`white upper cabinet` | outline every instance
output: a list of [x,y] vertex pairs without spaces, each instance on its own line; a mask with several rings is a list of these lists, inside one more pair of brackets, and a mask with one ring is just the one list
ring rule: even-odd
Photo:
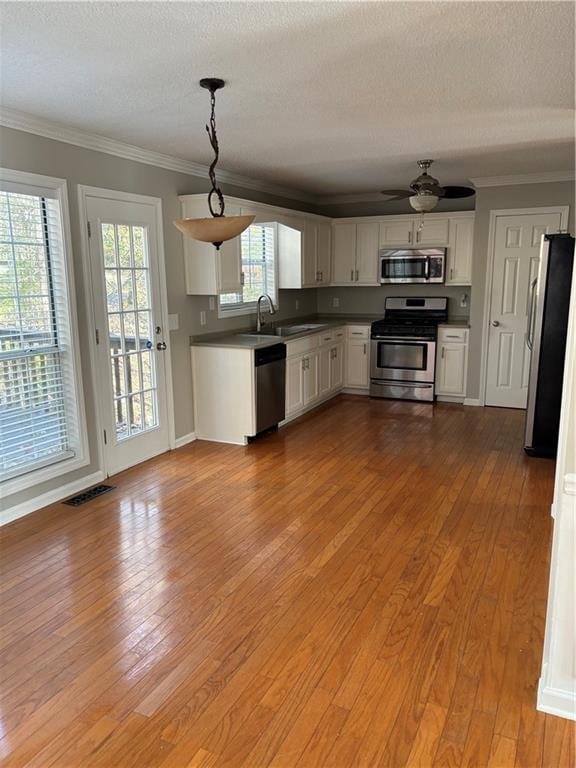
[[333,225],[333,248],[332,281],[337,284],[354,283],[356,264],[356,224],[352,223],[346,223],[340,224],[338,223]]
[[[241,287],[241,262],[240,241],[239,237],[223,243],[218,251],[212,244],[197,241],[183,235],[185,266],[186,292],[191,295],[216,295],[239,291]],[[193,218],[209,216],[206,199],[200,200],[182,201],[182,218]],[[226,215],[232,216],[241,214],[240,206],[227,204],[226,209]]]
[[421,229],[419,227],[419,222],[415,222],[415,245],[432,246],[447,246],[449,243],[450,221],[448,218],[444,219],[431,219],[425,215],[423,225]]
[[306,220],[304,229],[303,275],[302,286],[311,287],[316,285],[318,277],[317,260],[318,225],[316,221],[312,220]]
[[380,232],[379,241],[380,247],[410,246],[414,246],[414,220],[405,216],[403,219],[384,221],[380,224]]
[[307,287],[313,287],[330,282],[330,224],[321,220],[301,217],[283,217],[279,219],[279,238],[278,249],[279,271],[279,289],[295,289]]
[[378,283],[378,266],[379,224],[375,222],[357,223],[356,238],[356,255],[355,278],[356,283],[367,284],[374,284]]
[[316,249],[317,258],[316,267],[318,284],[329,284],[331,279],[331,237],[332,231],[330,222],[320,221],[317,224],[317,251]]
[[335,223],[333,227],[333,249],[332,284],[355,284],[374,285],[378,284],[377,274],[378,268],[378,246],[379,226],[378,222],[363,222],[358,224],[352,223]]
[[474,216],[464,218],[453,219],[451,223],[451,234],[447,254],[446,285],[471,285],[472,279],[472,260],[473,246]]

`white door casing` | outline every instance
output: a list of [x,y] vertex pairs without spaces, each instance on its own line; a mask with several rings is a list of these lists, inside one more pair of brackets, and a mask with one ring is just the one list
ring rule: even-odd
[[166,451],[173,445],[173,412],[171,396],[171,376],[161,224],[161,208],[159,199],[89,188],[80,188],[81,208],[89,234],[86,244],[90,268],[93,329],[93,353],[99,429],[101,465],[107,474],[112,474]]
[[503,212],[495,217],[493,228],[493,254],[489,311],[487,317],[488,327],[485,405],[526,409],[530,356],[525,341],[531,287],[538,274],[540,244],[543,235],[559,231],[564,224],[561,209],[527,212]]

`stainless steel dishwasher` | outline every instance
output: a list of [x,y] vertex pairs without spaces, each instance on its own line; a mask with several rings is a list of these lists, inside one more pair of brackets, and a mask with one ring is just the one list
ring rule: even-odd
[[286,348],[283,342],[260,349],[256,349],[254,361],[256,374],[256,430],[257,434],[274,427],[285,418],[286,354]]

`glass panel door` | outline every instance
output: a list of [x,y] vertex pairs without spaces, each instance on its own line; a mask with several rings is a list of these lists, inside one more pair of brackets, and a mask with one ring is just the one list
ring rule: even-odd
[[90,226],[90,250],[95,324],[96,328],[97,388],[104,439],[103,451],[107,472],[114,473],[169,449],[168,408],[166,381],[169,363],[167,347],[168,334],[164,332],[162,307],[165,301],[161,286],[158,247],[158,208],[154,204],[87,196],[86,209]]
[[119,441],[157,427],[157,393],[152,321],[149,258],[147,243],[147,230],[141,226],[101,222],[101,228],[105,273],[106,304],[111,373],[113,387],[112,392],[116,436]]

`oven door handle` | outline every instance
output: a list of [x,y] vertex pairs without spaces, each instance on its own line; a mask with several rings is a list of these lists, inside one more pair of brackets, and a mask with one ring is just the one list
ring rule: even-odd
[[421,342],[430,344],[435,343],[435,339],[426,338],[422,337],[393,337],[375,336],[371,336],[371,341],[381,341],[397,343],[400,342]]

